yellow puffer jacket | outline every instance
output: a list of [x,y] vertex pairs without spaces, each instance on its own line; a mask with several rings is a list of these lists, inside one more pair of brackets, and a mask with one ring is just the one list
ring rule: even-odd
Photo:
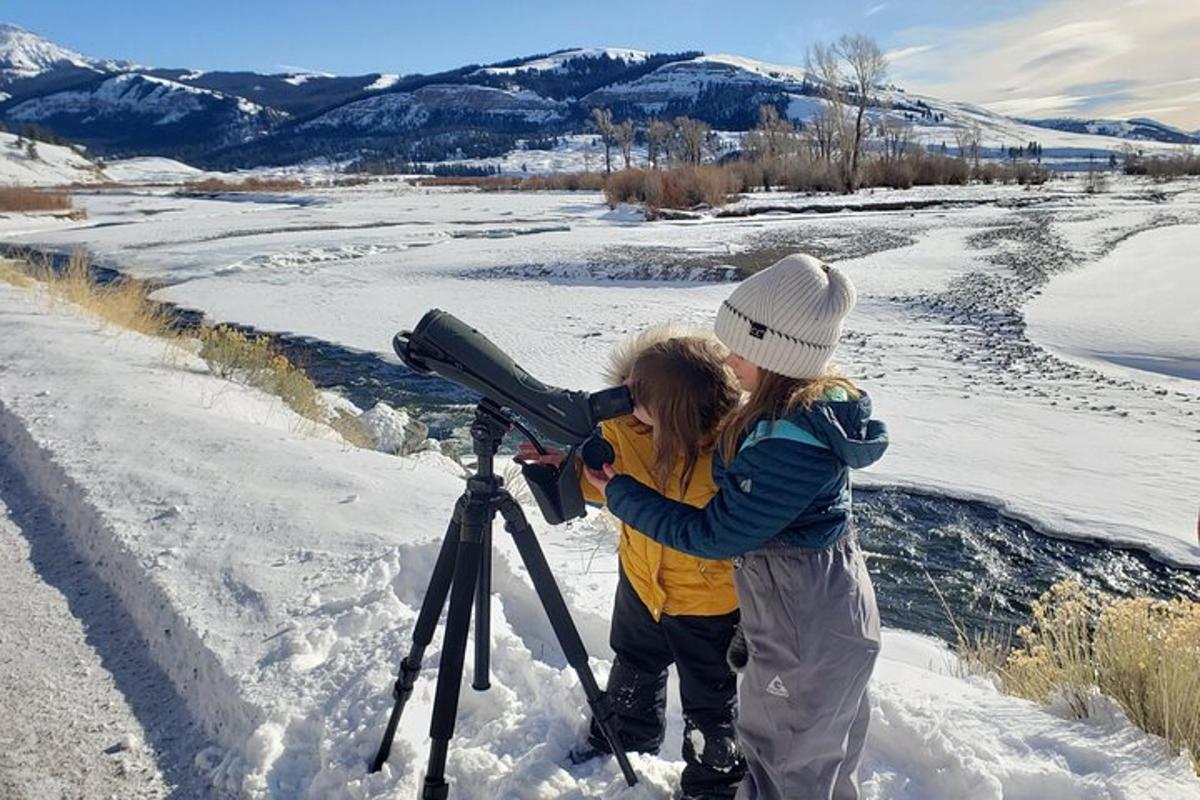
[[[621,522],[619,550],[620,562],[634,589],[656,621],[664,614],[672,615],[716,616],[729,613],[737,608],[732,562],[695,557],[662,545],[627,525]],[[614,449],[616,471],[629,475],[648,485],[652,485],[653,445],[651,429],[630,415],[602,422],[601,433]],[[717,491],[711,476],[711,453],[705,453],[698,460],[685,497],[679,494],[679,469],[672,478],[665,496],[699,507],[704,507]],[[582,477],[580,486],[589,502],[603,504],[603,497]]]

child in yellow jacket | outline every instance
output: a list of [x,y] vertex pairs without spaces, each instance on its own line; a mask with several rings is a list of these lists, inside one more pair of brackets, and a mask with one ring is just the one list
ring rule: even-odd
[[[731,561],[696,557],[664,546],[622,522],[619,546],[620,575],[609,637],[615,656],[606,691],[615,713],[623,747],[628,751],[657,753],[664,738],[668,666],[676,664],[684,718],[682,798],[732,798],[745,770],[735,736],[736,678],[726,662],[726,652],[739,620]],[[635,405],[634,414],[602,423],[601,432],[614,449],[616,468],[660,489],[667,496],[702,509],[716,492],[711,473],[712,455],[721,421],[737,407],[740,395],[735,379],[724,363],[727,352],[713,336],[654,329],[616,350],[607,378],[613,385],[629,385]],[[572,761],[580,762],[608,752],[607,742],[593,722],[587,743],[572,750]],[[602,505],[603,497],[584,479],[580,482],[587,500]]]

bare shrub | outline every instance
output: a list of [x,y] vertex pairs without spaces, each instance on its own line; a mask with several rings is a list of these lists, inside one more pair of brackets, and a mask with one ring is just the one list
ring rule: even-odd
[[1120,599],[1088,593],[1077,580],[1057,582],[1033,604],[1033,620],[1017,631],[1018,645],[994,638],[968,644],[960,640],[959,653],[967,665],[996,676],[1003,691],[1038,702],[1062,701],[1073,715],[1083,718],[1093,714],[1096,694],[1103,694],[1118,703],[1130,721],[1141,729],[1164,738],[1175,750],[1189,753],[1200,773],[1200,632],[1200,603],[1180,598],[1166,602],[1144,597]]
[[657,209],[691,209],[701,206],[722,206],[742,187],[742,182],[733,168],[722,166],[696,166],[688,165],[665,170],[651,170],[631,169],[614,173],[605,183],[605,198],[611,207],[623,202],[643,203],[651,212]]
[[249,177],[240,181],[234,181],[218,178],[208,178],[197,181],[186,183],[181,191],[185,192],[200,193],[261,192],[285,192],[301,190],[305,188],[305,184],[298,179],[277,177]]
[[588,172],[571,172],[569,173],[550,173],[526,177],[508,176],[438,176],[415,179],[414,183],[421,186],[442,187],[461,187],[476,188],[482,191],[601,191],[604,187],[605,175]]
[[[200,335],[202,344],[199,354],[213,373],[219,377],[256,388],[278,396],[286,405],[304,419],[315,424],[326,423],[326,412],[317,387],[304,371],[279,352],[268,337],[250,335],[230,326],[217,326],[204,329]],[[361,436],[342,437],[353,443],[365,439],[365,431],[360,431]],[[341,433],[340,428],[349,431],[350,425],[342,419],[334,429]]]
[[1167,157],[1145,157],[1128,150],[1125,155],[1123,169],[1126,174],[1148,176],[1159,182],[1186,176],[1200,176],[1200,158],[1188,148],[1173,156]]

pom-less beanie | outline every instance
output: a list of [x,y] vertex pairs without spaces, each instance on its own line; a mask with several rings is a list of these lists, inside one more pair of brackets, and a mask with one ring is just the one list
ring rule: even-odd
[[856,292],[849,278],[836,268],[806,254],[792,254],[743,281],[723,303],[718,312],[715,327],[716,336],[737,355],[764,369],[797,379],[817,378],[826,371],[841,333],[842,322],[856,303]]

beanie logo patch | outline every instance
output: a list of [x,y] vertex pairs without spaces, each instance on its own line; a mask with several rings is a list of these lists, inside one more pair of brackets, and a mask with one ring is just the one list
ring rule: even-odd
[[753,338],[759,339],[763,339],[768,328],[763,324],[755,322],[751,322],[749,335]]

